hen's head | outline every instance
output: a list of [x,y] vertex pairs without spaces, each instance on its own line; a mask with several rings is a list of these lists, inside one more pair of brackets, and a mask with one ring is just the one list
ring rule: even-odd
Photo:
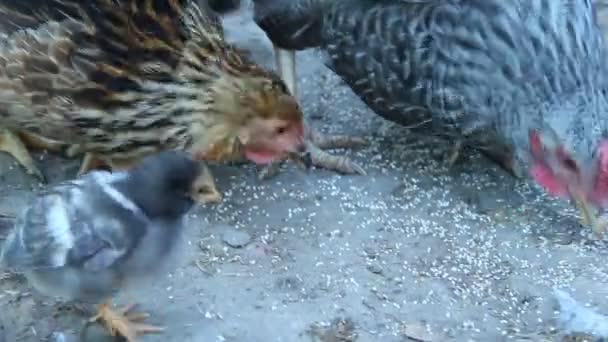
[[199,136],[214,136],[212,144],[203,140],[194,143],[195,153],[201,159],[221,161],[237,154],[246,159],[258,164],[267,164],[274,161],[283,159],[293,153],[302,152],[304,145],[304,125],[303,114],[296,99],[291,95],[282,81],[273,77],[245,77],[225,78],[216,82],[213,88],[213,127]]
[[598,210],[608,208],[608,138],[604,138],[599,141],[593,154],[589,157],[573,155],[561,142],[557,134],[548,127],[541,130],[531,130],[529,134],[530,150],[532,157],[530,172],[533,179],[549,193],[555,196],[576,201],[583,211],[588,205]]

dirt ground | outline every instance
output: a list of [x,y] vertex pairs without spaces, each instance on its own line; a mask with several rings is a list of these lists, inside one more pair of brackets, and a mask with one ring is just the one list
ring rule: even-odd
[[[323,170],[302,171],[289,164],[274,180],[258,181],[253,165],[212,167],[225,198],[222,204],[193,210],[187,235],[189,243],[182,265],[133,295],[152,316],[148,321],[166,326],[166,334],[145,336],[141,341],[322,341],[556,341],[560,331],[555,321],[556,303],[550,288],[557,286],[608,314],[608,251],[606,241],[598,241],[578,223],[576,212],[566,203],[549,198],[527,182],[515,180],[476,153],[470,153],[451,170],[443,159],[450,145],[431,137],[421,138],[374,115],[337,77],[324,67],[318,53],[309,51],[298,54],[299,87],[302,104],[311,123],[325,132],[342,132],[368,137],[371,146],[346,153],[366,168],[367,176],[344,176]],[[0,341],[74,341],[85,317],[71,312],[55,312],[53,299],[39,296],[21,278],[9,277],[0,281]],[[10,158],[0,154],[0,212],[18,213],[37,186]],[[271,67],[274,60],[269,42],[245,13],[226,19],[228,38],[251,50],[256,59]],[[73,176],[79,163],[39,154],[39,161],[52,183]],[[112,341],[93,327],[88,334],[90,341]],[[115,303],[127,304],[126,294],[120,294]]]

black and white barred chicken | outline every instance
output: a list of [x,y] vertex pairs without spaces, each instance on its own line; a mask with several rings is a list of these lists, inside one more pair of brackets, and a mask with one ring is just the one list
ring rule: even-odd
[[410,127],[413,132],[443,136],[457,146],[453,158],[463,146],[478,149],[516,176],[528,174],[551,194],[574,201],[582,212],[586,223],[603,235],[606,223],[597,221],[597,211],[608,207],[608,141],[606,137],[608,100],[606,76],[606,51],[596,16],[595,4],[590,0],[302,0],[295,1],[254,0],[254,18],[273,43],[278,57],[280,73],[290,88],[294,88],[294,50],[317,47],[326,53],[328,66],[372,109],[385,119]]

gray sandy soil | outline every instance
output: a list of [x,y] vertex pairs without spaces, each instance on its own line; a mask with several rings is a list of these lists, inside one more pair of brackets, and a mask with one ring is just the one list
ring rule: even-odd
[[[316,51],[298,53],[299,95],[308,119],[323,132],[345,133],[367,137],[371,146],[345,153],[365,167],[368,176],[344,176],[319,169],[306,172],[288,164],[276,178],[260,182],[252,165],[212,167],[225,198],[221,205],[193,209],[186,236],[189,242],[180,266],[134,294],[143,309],[152,314],[149,322],[167,326],[166,334],[144,336],[141,341],[387,341],[556,341],[554,285],[564,289],[582,302],[591,304],[608,315],[608,273],[606,241],[597,241],[588,229],[579,226],[577,213],[566,203],[547,197],[538,188],[524,181],[517,181],[472,151],[451,170],[443,159],[451,144],[431,137],[416,137],[404,128],[388,123],[370,111],[324,64]],[[55,312],[53,299],[40,296],[19,277],[6,276],[0,283],[0,341],[73,341],[85,317],[73,312]],[[0,153],[0,213],[18,213],[39,185],[22,171],[10,157]],[[258,61],[272,67],[274,62],[270,43],[245,12],[225,19],[228,38],[249,50]],[[79,163],[39,154],[38,161],[53,183],[74,176]],[[90,341],[112,341],[93,327],[89,331]],[[115,299],[119,305],[129,302],[124,292]]]

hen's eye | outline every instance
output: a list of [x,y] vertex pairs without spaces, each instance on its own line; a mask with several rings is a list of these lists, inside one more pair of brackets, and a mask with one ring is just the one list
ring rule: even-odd
[[565,167],[569,169],[571,171],[577,171],[578,169],[576,162],[573,159],[569,158],[565,158],[563,162],[564,162]]
[[276,129],[276,133],[278,134],[282,134],[286,132],[287,130],[287,128],[283,126],[281,127],[277,127]]

